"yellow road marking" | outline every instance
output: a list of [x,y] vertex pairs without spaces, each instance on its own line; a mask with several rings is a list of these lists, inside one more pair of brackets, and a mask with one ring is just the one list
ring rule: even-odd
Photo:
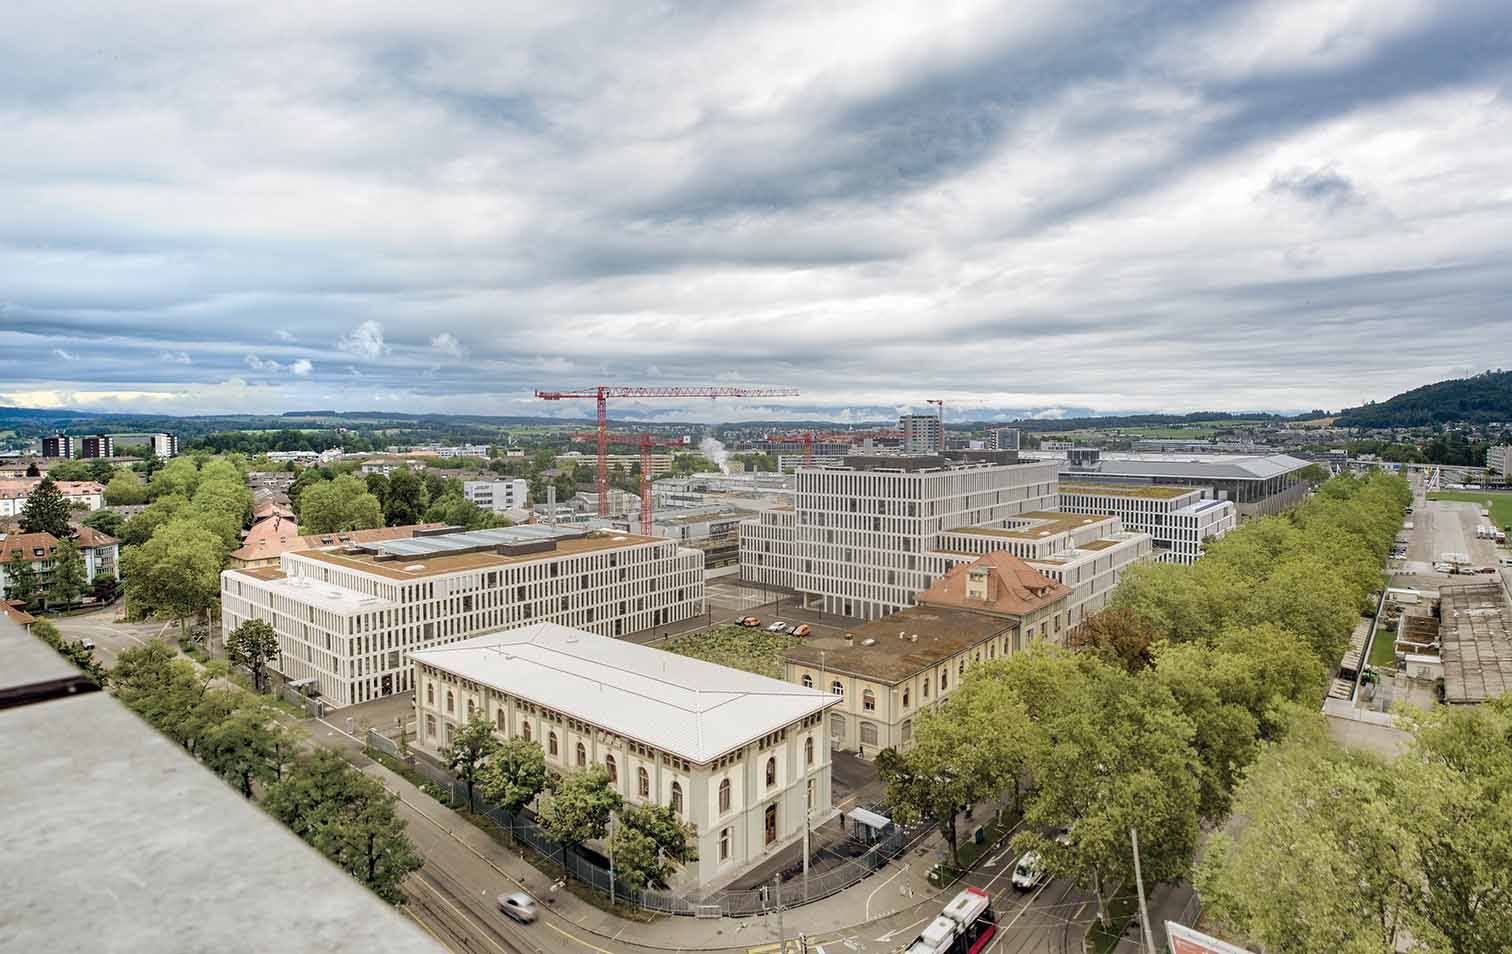
[[432,893],[439,901],[447,906],[467,923],[475,928],[481,928],[479,936],[502,954],[513,954],[510,950],[502,946],[489,935],[486,927],[480,925],[473,917],[453,904],[443,895],[422,878],[416,878],[417,882]]
[[594,951],[600,952],[600,954],[617,954],[617,952],[610,951],[596,946],[566,931],[547,921],[548,922],[544,922],[547,927],[566,938]]

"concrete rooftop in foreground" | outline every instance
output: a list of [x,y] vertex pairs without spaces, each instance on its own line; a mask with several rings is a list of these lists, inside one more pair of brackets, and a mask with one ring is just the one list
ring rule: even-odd
[[[89,692],[0,709],[0,838],[8,863],[0,865],[0,949],[37,952],[328,951],[380,954],[433,954],[440,949],[414,924],[373,895],[104,692]],[[39,640],[0,617],[0,692],[79,674]]]

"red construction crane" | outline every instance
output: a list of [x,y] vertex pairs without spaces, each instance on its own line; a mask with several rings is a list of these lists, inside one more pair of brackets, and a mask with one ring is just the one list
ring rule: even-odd
[[[620,443],[638,446],[640,455],[640,518],[642,535],[651,536],[653,529],[653,508],[650,476],[652,448],[658,446],[689,446],[690,438],[659,438],[647,433],[633,434],[610,433],[605,435],[607,443]],[[601,431],[572,434],[573,441],[596,441]]]
[[866,439],[900,439],[904,437],[904,432],[896,430],[875,430],[871,431],[854,431],[790,434],[766,434],[765,439],[769,442],[793,442],[802,444],[804,455],[804,466],[811,466],[813,459],[813,444],[826,442],[853,444]]
[[729,387],[639,387],[598,385],[593,387],[562,391],[535,391],[535,397],[545,400],[582,399],[595,399],[597,404],[597,465],[596,486],[599,502],[599,516],[608,517],[607,418],[607,399],[611,397],[620,398],[747,397],[796,396],[799,392],[795,389],[760,389]]

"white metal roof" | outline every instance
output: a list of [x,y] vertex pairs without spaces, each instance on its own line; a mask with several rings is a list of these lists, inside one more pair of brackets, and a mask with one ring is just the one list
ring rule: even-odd
[[1307,466],[1309,462],[1283,454],[1265,455],[1193,454],[1173,453],[1165,454],[1103,453],[1098,463],[1083,467],[1063,466],[1062,474],[1068,482],[1097,475],[1151,478],[1174,478],[1248,480],[1261,480],[1294,472]]
[[410,653],[412,659],[697,762],[707,762],[732,749],[842,701],[835,695],[547,621]]

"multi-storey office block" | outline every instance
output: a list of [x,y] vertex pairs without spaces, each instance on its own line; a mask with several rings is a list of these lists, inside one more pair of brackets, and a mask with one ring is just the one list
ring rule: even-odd
[[471,532],[454,531],[327,549],[283,553],[280,566],[227,570],[222,575],[223,632],[228,634],[248,618],[269,621],[278,635],[281,653],[276,667],[288,680],[308,680],[331,705],[345,706],[413,689],[405,652],[461,640],[482,632],[545,620],[616,637],[690,618],[704,613],[703,554],[668,541],[610,531],[587,531],[530,525]]

